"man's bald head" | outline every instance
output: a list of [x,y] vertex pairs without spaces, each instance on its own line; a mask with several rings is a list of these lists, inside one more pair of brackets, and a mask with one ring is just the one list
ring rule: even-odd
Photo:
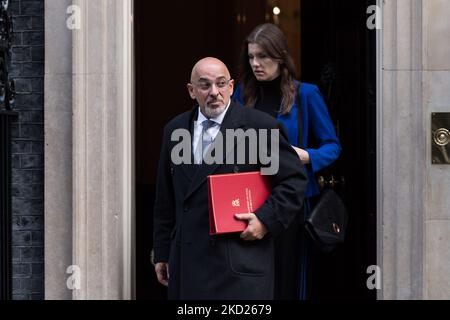
[[192,70],[191,81],[187,86],[191,98],[197,101],[203,114],[208,118],[212,118],[216,117],[225,111],[230,102],[230,98],[233,92],[234,82],[231,78],[229,71],[225,64],[217,58],[209,57],[202,59],[196,63]]
[[213,72],[223,74],[227,79],[231,79],[230,73],[226,65],[220,60],[216,58],[212,57],[207,57],[198,61],[195,65],[192,70],[191,77],[191,82],[194,82],[201,78],[203,74],[208,73],[208,74]]

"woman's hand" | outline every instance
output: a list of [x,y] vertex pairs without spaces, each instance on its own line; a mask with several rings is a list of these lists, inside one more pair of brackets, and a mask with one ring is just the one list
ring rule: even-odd
[[304,150],[293,146],[294,149],[297,153],[302,163],[305,165],[310,163],[310,157],[308,152]]

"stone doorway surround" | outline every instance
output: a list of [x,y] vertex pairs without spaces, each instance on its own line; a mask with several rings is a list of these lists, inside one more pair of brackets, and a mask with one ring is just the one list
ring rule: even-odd
[[381,299],[450,299],[450,197],[450,166],[431,165],[431,112],[450,112],[450,42],[447,37],[450,32],[450,0],[381,0],[377,3],[382,9],[383,28],[378,35],[378,49],[377,146],[377,204],[378,212],[377,243],[378,261],[382,274],[382,289],[377,296]]
[[[133,199],[134,175],[133,127],[134,129],[132,0],[45,0],[45,39],[46,45],[45,82],[45,282],[46,299],[134,299],[134,203]],[[80,20],[79,29],[70,30],[66,24],[70,17]]]

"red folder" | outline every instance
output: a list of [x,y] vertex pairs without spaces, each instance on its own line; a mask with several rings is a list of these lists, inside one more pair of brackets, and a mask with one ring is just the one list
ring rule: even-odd
[[268,176],[263,176],[258,172],[216,175],[208,176],[209,206],[210,235],[245,231],[248,222],[237,220],[234,215],[241,213],[253,213],[264,204],[270,193],[270,182]]

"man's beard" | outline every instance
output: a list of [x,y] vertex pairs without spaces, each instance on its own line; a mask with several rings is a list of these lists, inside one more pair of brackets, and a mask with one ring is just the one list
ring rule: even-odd
[[221,115],[225,110],[227,106],[227,105],[224,104],[223,106],[215,108],[211,108],[206,105],[205,106],[202,111],[207,118],[215,118]]

